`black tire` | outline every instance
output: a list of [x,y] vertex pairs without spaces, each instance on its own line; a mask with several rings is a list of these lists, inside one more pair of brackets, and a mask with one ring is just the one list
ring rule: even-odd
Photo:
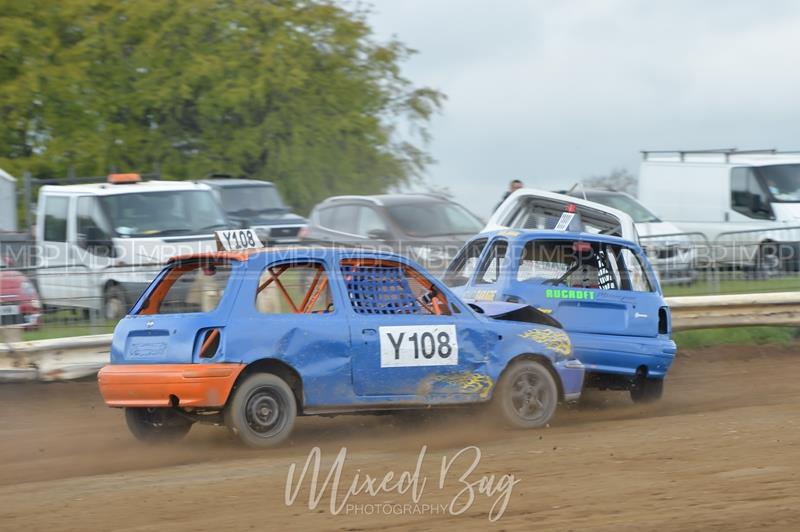
[[528,429],[543,427],[550,421],[554,414],[558,403],[558,388],[551,372],[541,363],[531,360],[524,360],[515,363],[504,372],[499,381],[492,400],[493,410],[505,424],[513,428]]
[[124,317],[128,309],[127,302],[123,290],[117,285],[110,285],[105,290],[103,302],[103,317],[108,321],[117,321]]
[[236,389],[225,410],[225,424],[244,444],[256,448],[266,448],[278,446],[286,440],[292,431],[297,414],[297,405],[293,391],[285,381],[276,375],[264,373],[257,373],[247,377]]
[[649,379],[645,378],[637,381],[630,390],[630,395],[633,402],[638,403],[650,403],[655,402],[661,399],[663,395],[664,379]]
[[778,244],[769,242],[765,242],[760,245],[756,259],[756,269],[759,274],[765,277],[772,277],[781,273],[784,268],[783,262],[781,259],[780,248]]
[[143,442],[153,444],[174,442],[183,438],[190,430],[193,422],[170,408],[125,408],[125,415],[127,426],[135,438]]

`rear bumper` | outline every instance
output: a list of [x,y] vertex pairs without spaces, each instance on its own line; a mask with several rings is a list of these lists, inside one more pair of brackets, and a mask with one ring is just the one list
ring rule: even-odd
[[245,366],[241,364],[161,364],[155,365],[118,364],[105,366],[98,374],[99,387],[104,400],[109,407],[164,407],[176,405],[182,407],[222,407],[226,402],[230,391],[238,376]]

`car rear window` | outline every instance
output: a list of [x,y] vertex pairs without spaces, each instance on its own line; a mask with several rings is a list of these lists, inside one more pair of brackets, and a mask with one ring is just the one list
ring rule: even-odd
[[[500,221],[501,225],[512,228],[529,229],[553,229],[561,216],[566,210],[569,202],[546,198],[528,197],[520,197],[515,206],[504,219]],[[618,236],[623,236],[619,219],[612,214],[580,205],[576,205],[576,211],[580,214],[583,227],[582,231],[591,233]]]
[[140,309],[139,314],[166,314],[208,312],[216,309],[230,280],[232,267],[229,261],[214,260],[197,260],[175,264],[162,276]]

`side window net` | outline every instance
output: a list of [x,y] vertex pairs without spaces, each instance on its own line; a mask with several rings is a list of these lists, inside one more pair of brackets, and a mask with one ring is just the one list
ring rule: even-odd
[[407,266],[390,261],[358,260],[344,260],[341,265],[341,271],[349,300],[354,311],[359,314],[393,315],[398,314],[420,314],[449,315],[451,311],[447,301],[434,285],[421,274]]

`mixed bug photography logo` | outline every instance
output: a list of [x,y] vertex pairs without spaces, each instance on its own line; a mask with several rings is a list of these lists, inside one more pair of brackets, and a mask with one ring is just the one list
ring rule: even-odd
[[370,516],[379,515],[423,515],[437,514],[457,516],[465,513],[477,503],[490,505],[487,517],[492,523],[501,519],[508,507],[514,487],[521,481],[512,474],[477,474],[482,454],[477,446],[468,446],[450,455],[443,455],[440,460],[426,460],[427,447],[423,445],[412,468],[400,471],[392,470],[376,474],[348,467],[348,452],[346,447],[342,447],[331,464],[324,467],[322,452],[319,447],[312,448],[303,464],[293,463],[289,467],[285,489],[285,504],[289,506],[306,503],[301,493],[308,493],[307,506],[310,511],[327,506],[332,515]]

